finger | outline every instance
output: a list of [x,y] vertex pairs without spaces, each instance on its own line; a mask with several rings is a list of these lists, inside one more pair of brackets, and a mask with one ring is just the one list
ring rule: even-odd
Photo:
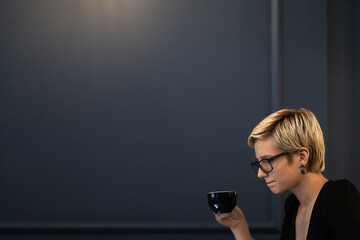
[[215,214],[215,218],[218,220],[221,220],[229,217],[229,214]]
[[214,213],[213,211],[213,214],[220,216],[227,216],[231,214],[229,213]]

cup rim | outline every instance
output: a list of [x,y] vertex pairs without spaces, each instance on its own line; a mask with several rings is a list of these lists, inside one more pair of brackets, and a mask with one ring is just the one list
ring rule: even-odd
[[238,193],[235,191],[230,191],[222,190],[220,191],[216,191],[208,192],[208,194],[225,193]]

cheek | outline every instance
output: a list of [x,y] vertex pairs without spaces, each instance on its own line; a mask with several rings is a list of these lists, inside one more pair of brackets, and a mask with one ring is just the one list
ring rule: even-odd
[[279,191],[283,192],[284,191],[292,189],[292,188],[298,184],[299,180],[299,176],[296,171],[292,168],[288,168],[287,170],[282,172],[277,176]]
[[293,182],[296,181],[298,175],[296,170],[293,166],[289,165],[286,161],[286,163],[279,164],[276,169],[273,173],[274,180],[277,180],[281,185],[285,186],[290,185],[288,186],[292,185]]
[[283,159],[283,161],[279,162],[278,167],[279,173],[280,171],[282,175],[288,175],[293,176],[296,171],[296,166],[288,161],[288,159]]
[[288,164],[284,161],[285,162],[279,162],[273,165],[274,170],[272,171],[274,176],[276,175],[276,177],[281,178],[282,178],[289,174],[289,172],[290,168]]

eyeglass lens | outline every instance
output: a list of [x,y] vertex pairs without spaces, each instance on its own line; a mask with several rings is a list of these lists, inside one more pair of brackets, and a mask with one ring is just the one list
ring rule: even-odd
[[251,164],[252,167],[255,173],[257,174],[259,169],[259,165],[261,167],[262,171],[266,173],[271,171],[272,169],[272,167],[269,161],[267,160],[264,160],[260,161],[261,162]]

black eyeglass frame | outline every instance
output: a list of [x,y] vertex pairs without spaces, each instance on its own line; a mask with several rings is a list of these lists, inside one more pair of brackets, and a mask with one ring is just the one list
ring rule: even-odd
[[[259,161],[257,161],[250,163],[251,166],[255,173],[258,174],[258,170],[259,168],[265,173],[270,173],[273,169],[273,165],[272,167],[271,161],[275,160],[276,159],[285,155],[291,154],[288,152],[283,152],[281,153],[276,155],[272,157],[263,159]],[[271,168],[269,171],[265,171],[261,165],[259,164],[264,161],[267,161],[269,164]],[[257,171],[256,169],[255,167],[257,167]]]

